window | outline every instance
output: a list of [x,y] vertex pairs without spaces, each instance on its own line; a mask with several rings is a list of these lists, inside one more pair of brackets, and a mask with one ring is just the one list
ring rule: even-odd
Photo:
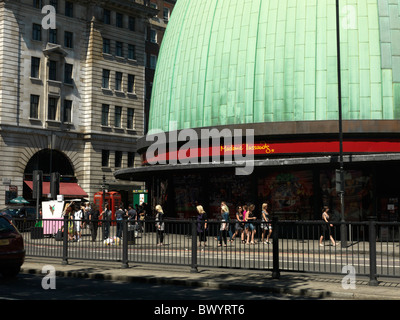
[[129,30],[131,31],[135,31],[135,28],[136,22],[134,17],[129,17],[128,26]]
[[110,39],[103,38],[103,53],[109,54],[111,53],[110,46]]
[[38,119],[39,103],[39,96],[37,95],[31,95],[30,98],[30,118],[34,119]]
[[102,110],[101,125],[104,126],[108,126],[109,124],[109,105],[105,104],[102,104]]
[[109,165],[109,154],[110,154],[109,150],[102,150],[102,167],[108,167]]
[[70,100],[64,100],[64,104],[63,121],[65,123],[71,123],[72,121],[72,101]]
[[102,77],[102,88],[107,88],[107,89],[109,88],[109,84],[110,70],[104,69],[103,68]]
[[123,14],[119,13],[116,13],[116,26],[119,28],[123,28]]
[[52,60],[50,60],[49,63],[49,80],[57,81],[57,62]]
[[127,157],[128,157],[127,162],[128,167],[134,167],[134,152],[128,152]]
[[71,64],[65,63],[64,72],[64,83],[69,84],[73,84],[72,74],[73,70],[73,65]]
[[111,15],[110,10],[104,9],[103,12],[103,23],[108,24],[110,24],[111,20]]
[[64,34],[64,46],[68,48],[73,48],[73,33],[71,32],[65,31]]
[[65,4],[65,16],[72,17],[73,17],[73,3],[69,1],[66,1]]
[[32,57],[31,60],[31,77],[34,78],[39,78],[40,64],[40,58],[34,57]]
[[49,43],[57,44],[57,29],[49,29]]
[[130,74],[128,76],[128,83],[127,92],[132,93],[136,92],[135,91],[135,86],[134,88],[135,82],[135,76]]
[[134,109],[132,108],[128,108],[127,113],[127,128],[129,129],[133,129],[134,127]]
[[168,8],[164,8],[163,11],[163,17],[164,21],[168,22],[167,21],[169,20],[170,12]]
[[152,29],[150,29],[150,39],[149,37],[150,42],[155,43],[157,43],[157,35],[156,30]]
[[120,151],[115,151],[115,167],[117,168],[121,167],[122,159],[122,152]]
[[128,59],[136,60],[136,50],[135,45],[129,44],[128,47]]
[[37,41],[41,41],[41,29],[42,29],[40,24],[33,24],[32,31],[32,39]]
[[42,0],[33,0],[33,7],[35,8],[42,9]]
[[121,91],[122,89],[122,73],[120,72],[116,72],[115,77],[115,90],[117,91]]
[[50,0],[50,5],[52,5],[55,9],[57,12],[58,6],[58,0]]
[[49,97],[48,102],[48,120],[56,120],[57,112],[57,107],[58,99],[53,97]]
[[121,126],[122,107],[118,106],[115,107],[115,112],[114,125],[116,128],[120,128]]
[[116,48],[115,55],[119,57],[122,57],[123,55],[123,43],[118,41],[116,41]]
[[150,59],[149,68],[154,70],[155,68],[156,70],[157,56],[154,55],[150,55]]

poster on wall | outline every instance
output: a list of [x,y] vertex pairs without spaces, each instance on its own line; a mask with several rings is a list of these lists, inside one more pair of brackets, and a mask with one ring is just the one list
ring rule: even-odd
[[201,180],[199,175],[189,174],[190,175],[176,176],[174,178],[175,206],[175,210],[178,218],[183,218],[188,219],[193,218],[197,216],[196,206],[198,203],[200,197],[201,187]]
[[292,171],[288,172],[278,172],[272,173],[258,180],[258,197],[260,202],[268,202],[270,213],[284,220],[303,220],[312,218],[313,177],[312,171]]
[[59,201],[53,200],[51,201],[43,201],[42,204],[43,231],[43,233],[47,235],[56,234],[58,230],[62,227],[64,222],[63,219],[64,201]]
[[[346,170],[344,175],[345,191],[344,196],[345,210],[344,217],[346,221],[362,221],[372,212],[373,202],[372,194],[373,192],[371,175],[360,170]],[[326,171],[321,171],[320,178],[322,201],[322,206],[329,206],[331,210],[331,217],[333,221],[339,221],[341,217],[341,211],[340,198],[336,191],[336,178],[334,170],[324,170]]]
[[210,208],[210,216],[213,218],[219,219],[221,211],[221,202],[225,202],[229,208],[231,218],[235,218],[236,208],[239,205],[244,205],[253,201],[254,196],[251,195],[251,179],[247,176],[237,176],[230,174],[218,174],[210,177],[209,186]]

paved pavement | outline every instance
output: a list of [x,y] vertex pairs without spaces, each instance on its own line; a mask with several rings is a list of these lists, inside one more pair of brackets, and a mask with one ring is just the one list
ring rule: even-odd
[[224,289],[248,290],[272,293],[298,295],[311,298],[357,300],[400,300],[400,278],[379,278],[379,286],[369,286],[369,279],[365,277],[356,277],[355,288],[344,289],[341,282],[346,275],[309,274],[282,272],[279,280],[272,278],[271,272],[236,269],[208,268],[199,268],[197,273],[190,272],[190,267],[130,263],[129,268],[122,268],[121,263],[92,261],[72,260],[66,265],[62,265],[60,259],[27,256],[22,268],[21,273],[42,274],[43,265],[51,265],[55,268],[57,277],[75,277],[110,280],[110,281],[137,282],[194,286],[203,286]]

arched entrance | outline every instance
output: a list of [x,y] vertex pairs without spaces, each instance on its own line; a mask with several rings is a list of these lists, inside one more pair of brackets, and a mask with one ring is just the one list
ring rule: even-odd
[[34,154],[26,166],[24,173],[26,175],[31,175],[34,170],[42,170],[44,175],[48,175],[52,172],[59,172],[63,176],[74,176],[74,170],[70,161],[62,152],[55,150],[48,149],[44,149]]
[[41,170],[43,173],[43,187],[42,192],[44,200],[50,192],[50,187],[51,173],[56,172],[60,173],[60,194],[64,195],[64,198],[87,198],[87,193],[78,185],[73,166],[69,158],[64,153],[57,150],[43,149],[33,155],[26,165],[24,172],[24,186],[23,190],[24,198],[28,200],[32,200],[32,193],[33,185],[32,178],[34,170]]

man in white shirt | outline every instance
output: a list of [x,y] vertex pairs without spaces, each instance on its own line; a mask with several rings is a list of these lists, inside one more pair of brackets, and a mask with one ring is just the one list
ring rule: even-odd
[[83,207],[80,208],[82,209],[77,209],[74,214],[74,222],[75,226],[76,240],[79,241],[81,237],[81,221],[83,218]]

